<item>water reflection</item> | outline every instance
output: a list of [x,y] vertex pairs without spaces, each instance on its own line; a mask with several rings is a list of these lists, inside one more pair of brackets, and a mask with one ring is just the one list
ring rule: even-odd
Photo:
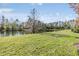
[[21,35],[26,34],[22,31],[0,31],[0,36],[12,36],[17,35]]

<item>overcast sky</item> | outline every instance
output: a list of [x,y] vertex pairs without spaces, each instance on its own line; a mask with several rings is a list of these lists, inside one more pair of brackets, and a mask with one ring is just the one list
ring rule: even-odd
[[63,21],[70,20],[74,19],[77,15],[75,13],[72,8],[69,8],[71,7],[67,4],[58,4],[54,3],[50,4],[38,3],[37,4],[31,3],[27,4],[26,2],[26,4],[22,3],[23,4],[19,3],[13,3],[7,4],[9,3],[5,4],[6,3],[2,4],[4,3],[0,4],[0,20],[2,15],[3,15],[10,20],[10,19],[14,19],[14,20],[18,18],[19,20],[24,22],[25,21],[27,20],[27,17],[32,9],[35,8],[37,9],[39,14],[40,20],[46,23],[57,21]]

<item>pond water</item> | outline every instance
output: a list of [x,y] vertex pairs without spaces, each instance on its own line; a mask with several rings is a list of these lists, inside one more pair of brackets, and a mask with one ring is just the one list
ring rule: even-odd
[[26,34],[22,31],[0,31],[0,36],[10,36],[21,35]]

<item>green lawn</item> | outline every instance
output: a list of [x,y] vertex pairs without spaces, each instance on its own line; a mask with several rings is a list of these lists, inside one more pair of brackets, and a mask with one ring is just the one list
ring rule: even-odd
[[72,56],[78,55],[77,49],[74,45],[74,44],[79,42],[79,37],[78,39],[79,35],[78,33],[74,33],[69,30],[61,30],[63,31],[49,32],[42,33],[36,34],[29,34],[16,36],[2,37],[0,37],[0,55],[3,56],[9,56],[7,55],[14,56],[66,56],[64,55],[69,56],[71,55]]

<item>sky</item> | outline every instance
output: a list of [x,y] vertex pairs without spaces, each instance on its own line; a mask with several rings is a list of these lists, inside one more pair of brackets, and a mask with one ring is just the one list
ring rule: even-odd
[[71,20],[77,17],[77,13],[76,15],[75,10],[74,12],[72,8],[70,8],[69,4],[64,3],[66,4],[62,3],[3,3],[1,4],[0,2],[0,18],[1,20],[1,16],[5,16],[5,18],[7,18],[11,21],[15,20],[16,19],[20,19],[18,20],[23,22],[27,21],[28,17],[29,16],[32,9],[35,8],[36,8],[36,9],[38,12],[39,16],[39,20],[44,22],[47,23],[59,21],[66,21]]

